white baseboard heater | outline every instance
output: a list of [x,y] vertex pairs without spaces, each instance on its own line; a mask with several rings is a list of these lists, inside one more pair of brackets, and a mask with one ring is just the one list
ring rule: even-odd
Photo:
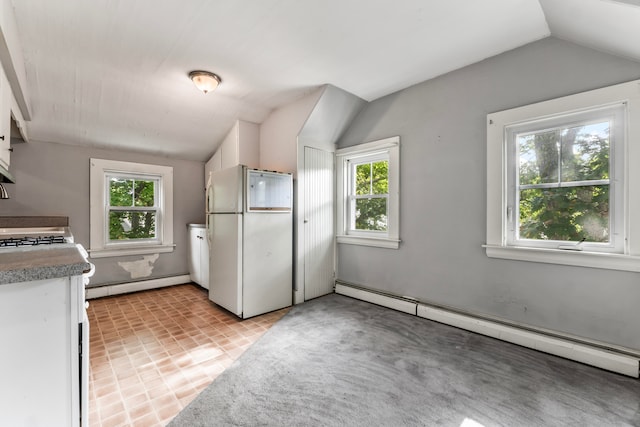
[[86,298],[91,299],[140,291],[182,284],[191,283],[191,278],[189,274],[176,276],[166,277],[162,278],[145,280],[118,284],[86,288]]
[[506,324],[426,304],[410,298],[395,296],[340,282],[336,282],[335,291],[336,293],[369,302],[403,312],[505,341],[611,371],[637,378],[640,376],[640,357],[620,351],[601,345],[578,340],[571,337],[563,337],[556,334],[551,335]]

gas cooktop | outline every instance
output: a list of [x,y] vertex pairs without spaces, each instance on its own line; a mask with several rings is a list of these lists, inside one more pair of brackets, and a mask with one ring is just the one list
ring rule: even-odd
[[68,226],[68,220],[65,216],[60,218],[54,217],[53,221],[48,217],[43,217],[39,225],[38,221],[39,217],[0,217],[0,250],[11,248],[34,247],[38,247],[63,244],[69,244],[75,242]]

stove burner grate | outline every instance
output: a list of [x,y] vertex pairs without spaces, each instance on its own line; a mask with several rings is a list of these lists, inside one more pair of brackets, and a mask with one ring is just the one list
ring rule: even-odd
[[24,237],[20,237],[0,238],[0,248],[9,247],[31,246],[42,245],[58,244],[67,242],[64,236],[42,236],[34,237],[26,236]]

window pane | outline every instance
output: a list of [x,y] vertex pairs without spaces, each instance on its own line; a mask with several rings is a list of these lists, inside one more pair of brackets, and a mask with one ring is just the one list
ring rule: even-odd
[[579,241],[583,239],[589,242],[609,242],[610,237],[609,228],[609,185],[604,185],[545,189],[531,189],[521,190],[519,203],[520,215],[520,224],[519,231],[521,239],[572,241]]
[[364,199],[355,199],[355,230],[387,231],[387,198],[364,198]]
[[388,160],[376,162],[371,166],[373,167],[372,176],[372,194],[388,194]]
[[156,211],[109,211],[109,240],[152,239],[156,237]]
[[155,185],[155,181],[151,180],[134,180],[134,200],[135,206],[141,206],[148,207],[155,206],[155,193],[154,189]]
[[355,178],[355,195],[365,195],[370,194],[371,186],[371,163],[364,163],[362,164],[357,164],[355,168],[356,169]]
[[110,178],[109,182],[109,186],[110,206],[132,206],[133,196],[133,180],[131,179]]
[[576,181],[609,179],[609,121],[577,127],[566,128],[562,132],[562,178],[563,182]]
[[519,150],[519,182],[523,185],[558,182],[559,138],[558,131],[554,130],[534,134],[520,135],[516,138]]
[[155,206],[155,185],[156,181],[152,180],[127,179],[126,178],[110,178],[109,185],[109,192],[110,206],[117,206],[121,207],[132,206],[145,206],[143,207]]

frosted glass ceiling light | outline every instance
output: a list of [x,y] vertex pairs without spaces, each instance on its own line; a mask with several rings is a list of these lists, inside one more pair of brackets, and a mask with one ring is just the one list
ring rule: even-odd
[[195,70],[197,71],[191,71],[189,74],[190,79],[194,82],[195,86],[205,94],[216,89],[216,88],[221,82],[221,78],[217,75],[213,73],[205,71]]

